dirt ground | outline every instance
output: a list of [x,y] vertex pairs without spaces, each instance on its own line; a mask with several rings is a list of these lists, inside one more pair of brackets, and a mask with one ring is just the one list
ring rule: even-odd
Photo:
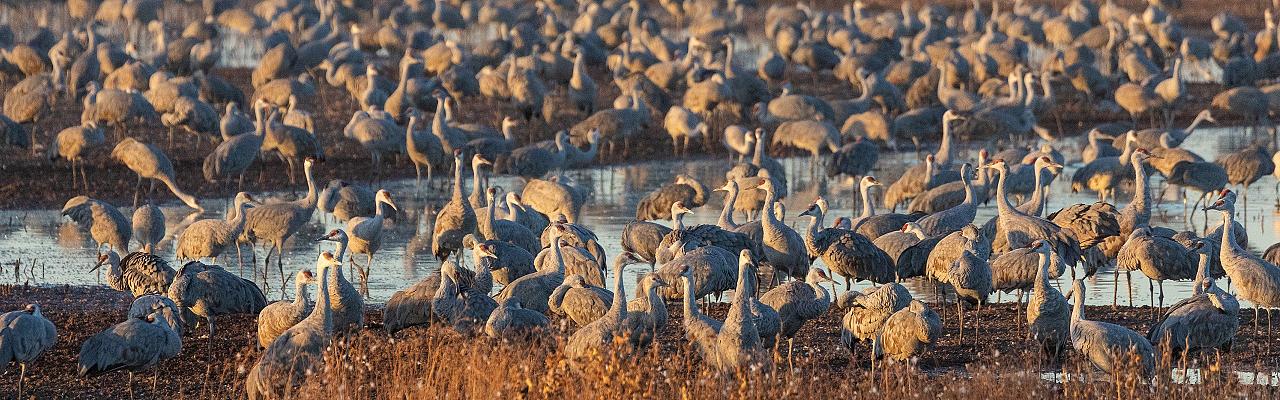
[[[77,378],[77,355],[81,344],[90,336],[120,321],[131,301],[128,295],[102,287],[44,287],[0,285],[0,310],[18,310],[28,303],[39,303],[48,318],[57,326],[60,337],[55,347],[29,367],[26,394],[34,398],[121,398],[127,396],[127,372],[117,372],[90,378]],[[218,333],[213,339],[198,337],[207,333],[202,326],[183,340],[183,350],[176,358],[162,362],[154,371],[139,372],[135,378],[134,393],[141,398],[225,398],[243,387],[244,375],[257,359],[255,315],[235,315],[217,319]],[[990,305],[979,311],[969,308],[965,312],[965,333],[961,341],[953,305],[929,305],[944,316],[944,335],[940,343],[918,363],[926,373],[961,372],[976,365],[1021,365],[1040,356],[1034,345],[1025,339],[1025,328],[1014,324],[1014,307],[1009,303]],[[844,312],[834,307],[819,320],[807,322],[794,340],[795,357],[827,370],[817,372],[835,374],[851,368],[870,369],[869,347],[861,345],[852,353],[840,343],[840,319]],[[1221,369],[1243,371],[1274,370],[1279,358],[1269,351],[1280,351],[1280,342],[1271,350],[1261,342],[1264,337],[1253,330],[1253,312],[1242,312],[1241,326],[1231,352],[1222,354]],[[1150,307],[1121,307],[1115,311],[1104,305],[1087,309],[1088,318],[1117,323],[1145,333],[1154,318]],[[658,338],[663,354],[677,354],[686,348],[680,306],[673,304],[668,307],[672,317]],[[366,315],[368,332],[354,340],[390,340],[381,329],[380,309],[368,308]],[[0,381],[0,396],[12,396],[17,370],[11,367]],[[709,315],[722,319],[728,308],[727,304],[713,303]],[[1045,359],[1041,372],[1061,370],[1061,361]],[[422,328],[412,328],[396,336],[419,334]],[[552,326],[565,326],[568,322],[553,316]],[[155,391],[151,389],[153,372],[158,378]],[[1196,362],[1211,361],[1212,355]]]

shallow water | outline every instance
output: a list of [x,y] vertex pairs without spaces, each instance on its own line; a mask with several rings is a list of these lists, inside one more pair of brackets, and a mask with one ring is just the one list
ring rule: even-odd
[[[0,211],[0,282],[16,281],[37,284],[97,285],[99,277],[89,271],[97,255],[87,231],[81,230],[54,209]],[[676,174],[690,174],[714,189],[723,181],[723,173],[731,164],[725,159],[702,159],[686,162],[665,161],[577,170],[568,173],[584,186],[591,188],[592,197],[583,212],[582,222],[596,232],[610,257],[619,253],[621,228],[633,217],[635,206],[646,193],[673,180]],[[436,189],[423,189],[423,195],[415,196],[412,179],[384,183],[408,218],[388,224],[382,249],[376,254],[368,285],[372,301],[383,302],[395,291],[409,286],[440,266],[425,244],[430,232],[418,236],[417,218],[427,203],[442,204],[448,192],[444,181],[435,181]],[[787,224],[799,230],[808,226],[809,218],[795,217],[818,195],[826,197],[833,210],[827,220],[856,214],[855,190],[850,179],[812,179],[807,156],[785,159],[792,195],[786,199]],[[1275,177],[1265,177],[1250,189],[1248,208],[1240,210],[1240,220],[1247,226],[1253,250],[1258,252],[1278,240],[1274,228],[1280,227],[1276,212]],[[328,219],[310,224],[287,243],[283,270],[288,274],[312,266],[319,251],[333,248],[332,244],[315,242],[324,232],[342,225]],[[1243,129],[1209,129],[1199,131],[1183,145],[1208,159],[1243,147],[1252,141]],[[1066,171],[1052,184],[1049,211],[1071,204],[1095,201],[1095,194],[1070,194],[1069,176],[1079,164],[1069,160],[1078,152],[1076,143],[1059,146],[1069,159]],[[1181,230],[1188,229],[1201,230],[1203,215],[1195,212],[1195,229],[1184,222],[1182,206],[1171,189],[1153,213],[1153,223]],[[172,235],[198,216],[165,195],[159,198],[167,216],[170,236],[156,251],[163,257],[173,261]],[[912,153],[889,153],[882,153],[876,175],[890,182],[917,157]],[[1089,281],[1088,304],[1111,304],[1116,283],[1108,270]],[[687,217],[687,224],[714,223],[721,206],[721,197],[712,195],[708,204]],[[1133,305],[1151,305],[1146,276],[1133,274]],[[1165,304],[1171,304],[1191,293],[1189,282],[1165,282]],[[267,286],[270,298],[281,297],[279,271],[271,266],[264,281],[259,274],[255,280]],[[637,276],[650,271],[648,266],[632,266],[624,280],[630,294]],[[519,180],[507,177],[494,177],[490,183],[515,191],[521,187]],[[253,275],[246,248],[246,266],[241,270],[231,253],[228,268],[247,277]],[[995,203],[980,208],[978,222],[983,222],[995,215]],[[222,210],[226,199],[203,199],[204,208]],[[919,295],[932,292],[914,282],[907,285]],[[1121,304],[1128,304],[1122,277],[1119,296]],[[198,218],[222,218],[221,211],[212,211]],[[1221,224],[1221,217],[1212,213],[1208,216],[1211,224]],[[1069,274],[1058,280],[1060,287],[1069,287]],[[12,274],[15,261],[22,263],[19,277]],[[129,216],[133,210],[122,206],[122,212]],[[260,263],[266,250],[257,251]],[[1011,301],[1015,296],[1003,296],[1003,301]],[[1128,194],[1121,193],[1121,201],[1127,201]],[[855,284],[857,290],[868,284]]]

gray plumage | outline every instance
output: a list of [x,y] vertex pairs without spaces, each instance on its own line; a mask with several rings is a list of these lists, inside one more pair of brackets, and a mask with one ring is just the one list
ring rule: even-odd
[[225,219],[203,219],[195,221],[189,225],[177,235],[175,249],[175,256],[177,260],[196,260],[204,258],[215,258],[229,247],[238,245],[237,241],[244,229],[247,213],[253,199],[247,192],[239,192],[235,198],[233,205],[233,213],[229,212]]
[[[459,150],[454,152],[454,180],[451,198],[445,205],[437,216],[433,229],[433,254],[442,261],[455,251],[460,251],[463,246],[462,240],[467,234],[476,232],[477,226],[477,220],[474,209],[463,195],[462,183],[463,153]],[[524,305],[532,307],[530,303],[521,302]]]
[[261,152],[267,154],[274,152],[289,167],[286,171],[290,179],[290,184],[294,183],[296,174],[296,164],[307,159],[324,159],[324,150],[315,133],[304,129],[284,124],[279,121],[279,112],[272,111],[265,123],[265,132],[262,143]]
[[82,377],[100,375],[119,370],[127,370],[129,373],[130,393],[133,373],[157,366],[161,362],[176,356],[181,351],[182,345],[180,336],[171,328],[164,314],[154,309],[146,318],[130,318],[92,336],[82,344],[78,358],[78,375]]
[[1163,280],[1185,280],[1193,278],[1196,271],[1196,266],[1190,251],[1181,244],[1172,239],[1153,234],[1151,228],[1141,227],[1133,231],[1123,245],[1116,259],[1116,268],[1125,272],[1127,277],[1130,271],[1139,270],[1151,280],[1157,282],[1161,291],[1158,306],[1163,306]]
[[874,143],[858,135],[852,142],[845,144],[833,152],[831,159],[827,164],[827,177],[834,177],[839,175],[856,176],[868,175],[879,160],[879,147]]
[[552,292],[548,300],[549,312],[564,315],[580,326],[584,326],[603,316],[611,306],[613,295],[610,291],[602,287],[589,284],[581,275],[572,274],[565,277],[565,281]]
[[132,252],[121,259],[113,250],[107,250],[98,254],[98,262],[95,266],[94,271],[104,265],[108,266],[107,275],[107,282],[110,287],[116,290],[129,293],[135,298],[146,294],[162,294],[167,291],[175,276],[175,272],[163,259],[150,253],[142,252]]
[[790,338],[794,337],[804,322],[818,317],[825,313],[831,304],[831,298],[828,292],[820,284],[824,282],[833,282],[822,269],[812,267],[807,274],[804,282],[793,280],[779,285],[765,293],[760,298],[761,302],[777,310],[782,322],[780,335]]
[[[680,272],[685,268],[691,269],[696,277],[698,285],[694,291],[698,299],[715,293],[718,299],[724,292],[734,288],[737,280],[735,265],[738,261],[734,253],[717,246],[705,246],[688,249],[681,247],[686,243],[677,243],[673,252],[677,255],[657,269],[657,274],[665,281],[676,281]],[[680,285],[673,285],[662,289],[663,298],[676,300],[684,291]]]
[[826,204],[824,199],[820,198],[800,215],[814,217],[803,236],[810,257],[822,259],[832,273],[844,277],[846,288],[851,287],[851,281],[871,281],[878,284],[893,282],[897,276],[893,262],[886,253],[874,245],[871,240],[851,230],[836,228],[822,228]]
[[955,292],[957,299],[973,304],[984,304],[992,290],[992,271],[986,258],[978,255],[971,246],[963,249],[960,257],[953,263],[940,280],[944,283],[950,284]]
[[[1084,314],[1084,305],[1085,299],[1084,284],[1082,280],[1075,280],[1073,284],[1073,292],[1072,297],[1074,302],[1070,325],[1070,336],[1074,349],[1086,357],[1098,368],[1112,375],[1133,371],[1125,365],[1131,365],[1140,369],[1145,376],[1150,376],[1155,367],[1156,358],[1152,345],[1145,337],[1125,327],[1105,322],[1087,320]],[[1136,357],[1137,364],[1132,364]]]
[[122,163],[137,175],[140,183],[143,178],[157,180],[164,184],[171,192],[188,206],[199,211],[204,210],[197,202],[195,197],[185,192],[177,186],[173,165],[167,156],[157,147],[151,144],[141,142],[131,137],[127,137],[119,142],[112,151],[111,157]]
[[539,237],[522,224],[516,222],[498,218],[496,214],[498,206],[496,201],[497,188],[488,188],[485,192],[488,206],[484,211],[483,215],[478,219],[478,231],[485,239],[508,242],[531,253],[538,251],[541,247]]
[[781,222],[780,217],[772,213],[772,205],[778,201],[778,192],[772,180],[764,180],[759,187],[766,191],[766,203],[771,207],[766,207],[762,225],[764,234],[763,246],[765,258],[769,264],[793,277],[806,276],[809,268],[810,259],[802,237],[792,229]]
[[[544,229],[541,236],[541,244],[545,248],[555,244],[557,239],[564,238],[568,246],[576,248],[585,254],[589,258],[600,265],[601,275],[604,269],[603,264],[607,258],[598,236],[594,232],[582,225],[567,222],[562,219]],[[594,274],[582,274],[586,277],[594,276]]]
[[144,319],[150,314],[154,312],[163,315],[170,328],[182,337],[186,331],[188,322],[192,316],[188,313],[184,313],[179,309],[174,301],[163,294],[147,294],[135,298],[126,314],[126,318],[133,318]]
[[[93,122],[88,122],[83,124],[66,128],[58,133],[48,151],[51,160],[60,157],[70,162],[72,167],[72,183],[76,183],[75,171],[78,165],[81,173],[82,183],[87,186],[87,175],[84,170],[84,164],[85,158],[101,151],[106,140],[103,130]],[[28,139],[25,130],[15,123],[11,125],[0,119],[0,128],[8,132],[9,142],[14,145],[15,134],[14,129],[5,129],[6,126],[17,127],[16,135],[23,141]]]
[[[241,177],[239,181],[242,187],[244,173],[258,158],[265,139],[265,126],[262,122],[261,113],[262,102],[255,103],[255,113],[260,124],[255,129],[252,123],[249,124],[250,130],[226,138],[204,159],[203,168],[205,181],[213,183],[225,179],[229,180],[234,177]],[[243,128],[230,127],[226,129],[238,130]]]
[[121,252],[127,251],[132,234],[130,221],[115,207],[105,202],[84,196],[77,196],[66,202],[61,213],[81,225],[89,228],[91,236],[98,246],[107,245]]
[[706,186],[689,176],[682,174],[677,176],[675,182],[661,187],[647,194],[638,204],[636,210],[636,219],[641,221],[656,220],[671,220],[671,205],[678,201],[691,208],[700,207],[706,203]]
[[431,308],[435,318],[460,333],[467,335],[472,334],[482,327],[491,313],[498,305],[496,301],[488,295],[488,290],[492,288],[492,280],[487,259],[482,259],[481,264],[477,266],[477,272],[472,274],[474,281],[469,285],[461,285],[463,279],[460,273],[460,267],[448,260],[441,265],[441,281],[431,301]]
[[[1039,265],[1039,257],[1035,250],[1034,243],[1028,247],[1014,249],[1001,253],[991,260],[989,264],[992,274],[992,290],[1008,293],[1018,291],[1020,301],[1023,293],[1032,289],[1036,281]],[[1051,252],[1049,278],[1055,279],[1064,273],[1066,267],[1060,257]]]
[[549,325],[549,320],[541,313],[521,307],[518,299],[511,299],[500,304],[488,318],[484,332],[492,338],[509,338],[530,336]]
[[[566,156],[566,147],[570,146],[568,137],[563,131],[557,133],[555,141],[556,149],[552,151],[541,146],[533,145],[524,146],[513,150],[507,159],[503,172],[527,179],[540,179],[549,172],[564,167]],[[531,198],[527,194],[526,199]]]
[[901,280],[924,275],[929,255],[934,248],[944,236],[938,236],[928,237],[915,222],[909,222],[900,230],[887,233],[875,239],[872,243],[886,253],[896,270],[896,279]]
[[310,270],[302,269],[295,276],[295,291],[293,300],[280,300],[267,305],[258,313],[257,322],[257,331],[258,345],[263,348],[267,347],[279,336],[287,330],[301,321],[312,312],[313,303],[308,297],[307,286],[316,283],[314,274]]
[[626,337],[634,332],[625,324],[628,314],[626,305],[627,301],[624,288],[622,275],[624,268],[636,260],[626,252],[618,255],[614,263],[613,270],[614,275],[613,280],[614,286],[612,303],[607,312],[600,318],[584,326],[573,333],[567,340],[564,350],[566,357],[572,360],[580,360],[592,357],[604,356],[614,342],[616,337]]
[[215,109],[207,103],[192,97],[182,96],[175,100],[171,111],[165,112],[160,119],[163,125],[169,128],[171,134],[174,127],[181,127],[189,132],[199,135],[219,135],[219,117]]
[[274,203],[253,207],[245,212],[245,224],[240,239],[241,243],[252,239],[255,243],[260,240],[271,244],[268,250],[263,266],[269,266],[272,252],[276,254],[277,265],[282,277],[283,271],[282,261],[284,248],[284,242],[300,229],[305,224],[310,221],[317,204],[317,189],[315,179],[312,173],[313,161],[309,159],[304,162],[304,172],[308,189],[306,196],[290,202]]
[[875,210],[877,206],[874,197],[870,195],[870,187],[883,185],[874,176],[864,176],[859,186],[860,199],[863,205],[861,214],[852,221],[853,230],[866,237],[873,240],[887,233],[901,229],[905,223],[917,221],[925,215],[917,213],[908,215],[894,213],[884,214],[876,214]]
[[165,216],[159,208],[152,204],[146,204],[137,208],[133,214],[132,219],[132,239],[137,240],[141,247],[141,251],[148,252],[153,252],[156,245],[166,236],[165,227]]
[[255,283],[239,277],[216,265],[207,265],[194,260],[181,267],[174,276],[173,282],[169,287],[167,294],[185,313],[186,309],[209,322],[210,330],[209,337],[215,335],[213,317],[230,314],[257,314],[266,304],[266,298]]
[[852,350],[857,343],[873,340],[884,324],[893,314],[911,304],[913,298],[908,290],[903,286],[897,283],[889,283],[873,289],[864,294],[856,291],[848,291],[852,300],[848,310],[842,318],[841,323],[841,343]]
[[659,289],[668,285],[660,276],[654,273],[649,273],[642,277],[637,288],[636,298],[629,301],[627,305],[628,314],[625,322],[632,333],[630,337],[633,346],[637,348],[647,346],[653,342],[662,328],[666,326],[668,319],[666,305],[659,293]]
[[472,249],[473,256],[477,266],[482,258],[489,258],[494,281],[505,286],[520,277],[536,272],[534,255],[530,254],[527,250],[507,242],[492,240],[479,240],[473,235],[468,235],[464,240],[464,245]]
[[1056,355],[1066,348],[1070,339],[1070,306],[1057,288],[1050,284],[1051,274],[1051,266],[1055,257],[1050,246],[1046,242],[1038,241],[1032,244],[1030,249],[1036,256],[1036,271],[1031,295],[1027,301],[1026,319],[1030,338],[1039,343],[1046,352]]
[[1220,263],[1234,286],[1239,298],[1251,302],[1257,307],[1273,308],[1280,306],[1280,268],[1241,248],[1237,242],[1235,229],[1228,229],[1234,222],[1236,194],[1231,191],[1225,191],[1208,209],[1221,211],[1223,216],[1223,233],[1220,243]]
[[579,220],[581,212],[586,203],[588,194],[584,191],[571,185],[564,179],[545,180],[541,179],[532,179],[525,184],[521,194],[522,203],[553,220],[558,220],[562,215],[569,223],[575,223]]
[[977,199],[972,183],[973,171],[971,165],[966,163],[961,166],[961,180],[965,194],[964,201],[960,204],[955,206],[924,217],[916,221],[924,231],[926,235],[933,236],[949,234],[973,223],[977,210]]
[[1226,170],[1228,178],[1228,183],[1235,185],[1243,185],[1246,193],[1249,186],[1264,176],[1271,175],[1276,167],[1271,158],[1272,154],[1263,145],[1255,144],[1218,158],[1215,162]]
[[938,315],[931,309],[923,303],[917,300],[911,300],[908,306],[897,311],[886,319],[881,329],[875,336],[873,343],[873,351],[875,356],[888,355],[892,360],[903,361],[919,356],[925,351],[933,347],[942,336],[942,322]]
[[334,314],[330,302],[331,269],[341,269],[341,261],[328,252],[323,252],[317,264],[317,268],[321,277],[316,303],[307,317],[284,332],[269,345],[247,375],[245,383],[245,390],[249,399],[276,398],[286,397],[293,387],[304,383],[307,378],[323,361],[323,354],[332,342],[335,327]]
[[566,274],[577,274],[582,276],[591,284],[601,286],[605,284],[604,263],[602,259],[596,257],[584,248],[571,245],[558,247],[558,251],[549,247],[542,250],[534,259],[534,266],[536,270],[548,270],[558,268],[553,264],[563,264]]
[[[346,230],[349,234],[349,251],[353,254],[366,254],[365,264],[361,266],[357,265],[362,282],[366,282],[372,266],[372,260],[375,253],[381,248],[383,232],[383,223],[385,219],[396,207],[389,192],[385,190],[379,190],[375,196],[376,202],[376,211],[373,217],[353,217],[346,222]],[[386,207],[390,207],[391,212]]]
[[634,220],[626,224],[621,234],[621,245],[624,251],[631,252],[643,260],[652,264],[656,262],[656,256],[659,244],[666,235],[671,232],[670,228],[655,223],[639,220]]
[[564,282],[566,272],[561,247],[565,245],[564,239],[557,239],[557,243],[552,248],[557,260],[549,264],[547,269],[540,269],[536,272],[517,278],[499,292],[495,298],[500,302],[504,301],[509,298],[515,298],[528,308],[544,314],[549,311],[548,300],[555,288]]
[[1172,305],[1148,332],[1147,337],[1155,346],[1168,346],[1174,356],[1208,350],[1227,349],[1231,346],[1239,326],[1239,317],[1240,305],[1236,298],[1217,287],[1209,273],[1211,250],[1201,242],[1197,242],[1198,268],[1192,296]]
[[999,250],[1013,249],[1027,246],[1034,240],[1039,239],[1048,240],[1054,247],[1056,253],[1069,265],[1074,265],[1080,257],[1081,250],[1078,242],[1070,235],[1064,232],[1062,228],[1048,220],[1023,214],[1009,203],[1005,186],[1005,182],[1008,172],[1007,166],[1003,160],[997,160],[985,167],[994,169],[1001,174],[998,179],[996,200],[998,206],[997,235],[992,240],[992,249]]
[[[355,331],[364,327],[364,304],[363,297],[359,292],[345,277],[341,268],[328,269],[328,278],[329,306],[332,310],[333,316],[333,326],[336,332],[342,333]],[[334,252],[340,264],[345,257],[349,241],[347,233],[341,229],[333,229],[320,240],[334,241],[337,246]]]
[[27,365],[35,360],[43,353],[52,348],[57,341],[57,331],[54,325],[41,313],[40,306],[36,304],[30,304],[22,310],[11,311],[0,315],[0,365],[7,366],[11,363],[18,363],[20,370],[18,381],[18,392],[21,397],[23,382]]

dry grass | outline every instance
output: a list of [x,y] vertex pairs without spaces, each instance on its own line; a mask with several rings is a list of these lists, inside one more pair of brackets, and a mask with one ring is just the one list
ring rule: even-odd
[[[1224,395],[1250,398],[1268,395],[1270,388],[1240,384],[1231,373],[1211,366],[1200,384],[1172,384],[1163,378],[1153,384],[1133,373],[1113,379],[1094,371],[1086,362],[1069,362],[1055,377],[1069,376],[1060,383],[1042,379],[1036,365],[987,365],[929,375],[907,364],[878,364],[874,370],[830,368],[818,359],[805,357],[794,360],[795,369],[788,369],[784,356],[774,355],[778,361],[726,374],[707,369],[688,348],[672,352],[649,351],[628,357],[606,354],[584,362],[573,362],[554,350],[561,346],[556,340],[506,341],[464,337],[448,331],[434,329],[415,332],[407,337],[391,340],[379,334],[365,333],[328,351],[325,367],[293,395],[299,398],[371,398],[382,399],[427,398],[452,399],[519,398],[684,399],[881,398],[919,397],[968,398],[979,396],[990,398],[1204,398]],[[239,392],[213,396],[239,396]]]

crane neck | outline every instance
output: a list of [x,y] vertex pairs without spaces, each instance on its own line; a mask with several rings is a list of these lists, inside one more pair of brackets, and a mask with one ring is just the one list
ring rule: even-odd
[[1015,213],[1016,211],[1014,207],[1010,202],[1006,192],[1007,168],[999,168],[998,170],[999,176],[997,182],[997,204],[999,214],[1003,215],[1009,213]]
[[[752,160],[752,164],[758,167],[763,167],[763,163],[766,156],[765,152],[766,148],[765,140],[766,136],[765,134],[761,134],[755,142],[754,152]],[[766,106],[761,106],[761,110],[766,110]]]
[[1120,161],[1122,165],[1128,165],[1131,161],[1130,156],[1131,158],[1133,148],[1132,145],[1132,141],[1128,139],[1128,136],[1126,136],[1125,142],[1122,153],[1119,157],[1119,161]]
[[464,197],[463,193],[462,182],[463,177],[462,170],[463,165],[461,157],[455,157],[454,174],[454,182],[452,194],[452,200],[461,201]]
[[313,168],[309,162],[304,165],[304,174],[308,189],[307,194],[300,203],[304,208],[313,209],[316,207],[318,199],[317,187],[317,183],[314,176]]
[[[814,245],[818,234],[821,230],[824,222],[823,212],[819,209],[815,209],[811,214],[813,218],[805,232],[805,237],[803,238],[807,245]],[[814,254],[810,256],[817,256]]]
[[[1220,251],[1233,255],[1236,255],[1242,251],[1237,247],[1235,242],[1234,221],[1234,207],[1222,211],[1223,220]],[[1222,263],[1224,268],[1229,268],[1229,263]]]
[[[321,268],[319,275],[321,280],[318,286],[318,291],[312,312],[306,319],[322,326],[326,334],[332,333],[333,329],[333,322],[330,298],[332,291],[331,286],[336,287],[337,283],[334,273],[329,270],[337,270],[336,275],[341,273],[341,267],[330,267],[326,266]],[[299,297],[303,297],[300,291]]]
[[935,164],[941,168],[950,165],[952,158],[952,138],[950,125],[952,121],[947,121],[944,116],[944,120],[941,140],[939,148],[935,156]]
[[1035,296],[1044,296],[1051,287],[1049,281],[1049,269],[1051,260],[1049,255],[1044,253],[1038,253],[1038,265],[1035,283],[1033,287],[1033,292]]
[[1045,192],[1049,183],[1044,182],[1044,169],[1039,167],[1035,168],[1035,169],[1035,178],[1034,176],[1035,186],[1031,198],[1028,202],[1031,206],[1028,214],[1038,217],[1043,213]]
[[1196,295],[1200,294],[1204,291],[1200,283],[1209,276],[1210,255],[1205,252],[1198,252],[1198,259],[1197,270],[1193,284],[1193,294]]
[[295,285],[295,298],[292,303],[296,306],[304,306],[308,301],[308,293],[307,284],[300,280],[296,280]]
[[[485,194],[487,189],[484,186],[483,179],[483,173],[480,164],[473,164],[472,172],[473,178],[472,187],[472,193],[479,193],[481,198],[488,198]],[[490,201],[485,204],[492,203]]]
[[766,199],[764,207],[762,211],[765,217],[767,223],[780,225],[782,224],[778,216],[773,213],[774,205],[777,201],[777,195],[772,188],[772,184],[766,191]]
[[626,264],[621,260],[615,261],[613,282],[614,286],[613,297],[613,302],[607,314],[614,316],[618,322],[627,316],[626,296],[623,284],[623,271]]
[[976,202],[974,191],[973,184],[969,175],[970,173],[969,168],[964,168],[961,172],[961,182],[964,190],[965,196],[963,204],[971,205]]
[[1085,304],[1085,296],[1082,289],[1082,285],[1078,283],[1073,283],[1072,295],[1073,301],[1073,307],[1071,317],[1071,321],[1074,322],[1082,321],[1086,320],[1084,302]]
[[557,240],[552,246],[554,254],[556,258],[556,272],[564,273],[566,268],[562,249],[560,244]]
[[679,231],[685,229],[685,225],[683,220],[684,218],[684,212],[676,212],[672,214],[673,222],[673,229]]
[[1206,118],[1205,114],[1201,113],[1196,117],[1188,127],[1181,132],[1176,132],[1176,129],[1169,133],[1172,135],[1177,135],[1179,140],[1178,141],[1179,143],[1187,137],[1197,129],[1197,128]]
[[1135,175],[1135,191],[1133,199],[1131,203],[1131,207],[1143,211],[1147,210],[1149,199],[1148,176],[1142,162],[1132,162]]
[[700,313],[694,303],[695,301],[692,278],[685,276],[680,277],[683,288],[684,294],[682,302],[685,321],[690,321],[695,319]]
[[875,208],[874,199],[870,194],[870,188],[872,185],[864,184],[860,186],[860,194],[863,202],[861,216],[860,214],[860,219],[864,219],[875,215]]
[[733,208],[739,195],[737,186],[735,185],[727,190],[724,203],[717,222],[717,225],[724,229],[732,229],[738,227],[738,225],[733,219]]

